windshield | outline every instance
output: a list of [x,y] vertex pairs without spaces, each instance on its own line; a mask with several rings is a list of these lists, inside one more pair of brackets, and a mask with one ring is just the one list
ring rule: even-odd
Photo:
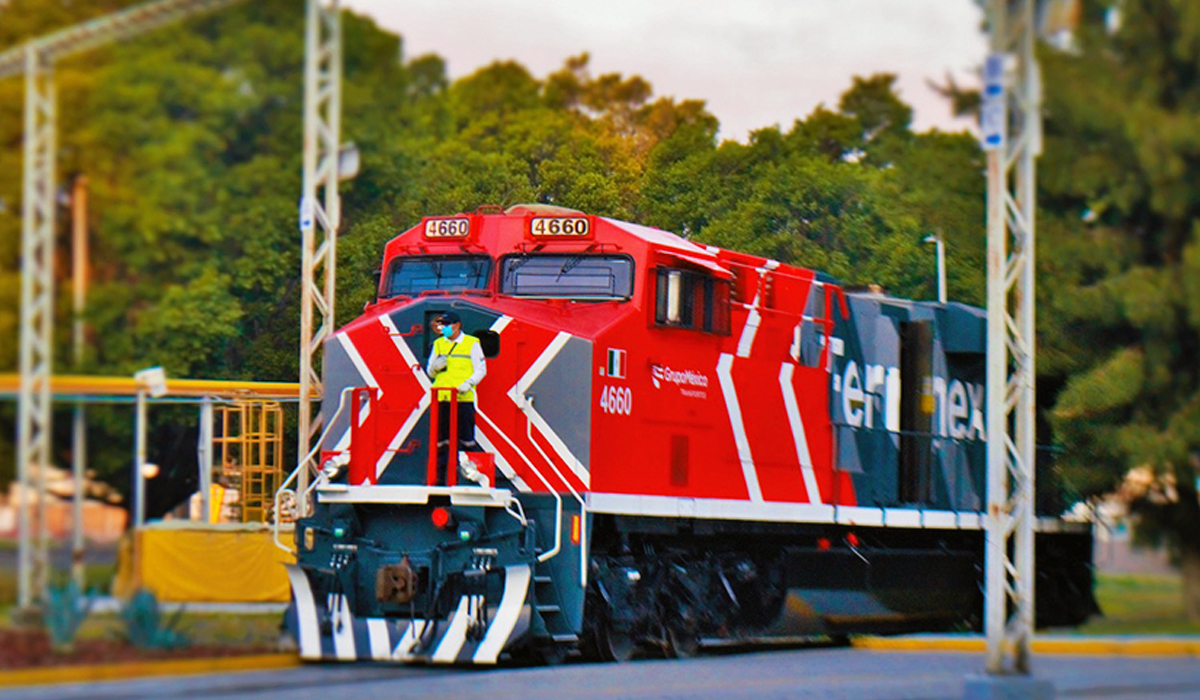
[[633,262],[628,256],[576,254],[554,255],[534,255],[508,256],[501,261],[502,271],[500,293],[516,296],[585,299],[629,299],[633,294]]
[[388,271],[384,296],[389,297],[400,295],[415,296],[423,292],[435,290],[451,292],[487,289],[492,264],[491,258],[485,255],[460,255],[456,256],[417,256],[396,258],[391,264]]

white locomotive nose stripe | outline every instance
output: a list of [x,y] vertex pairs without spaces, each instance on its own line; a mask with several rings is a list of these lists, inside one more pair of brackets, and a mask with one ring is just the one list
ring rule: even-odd
[[319,626],[313,593],[307,577],[303,570],[298,565],[285,565],[291,585],[296,605],[298,628],[298,644],[301,658],[308,660],[318,660],[322,658],[320,639]]
[[359,373],[368,387],[378,388],[379,385],[357,348],[350,339],[347,333],[343,332],[336,335],[336,336],[355,368]]
[[340,660],[356,660],[357,654],[354,632],[353,619],[346,595],[335,595],[333,601],[333,639],[336,657]]
[[423,392],[421,399],[390,441],[378,460],[376,466],[376,482],[380,479],[392,459],[408,437],[422,415],[431,403],[430,395],[431,383],[424,371],[418,364],[415,356],[389,316],[385,314],[379,317],[380,324],[384,327],[406,366],[410,367]]
[[530,565],[506,566],[505,573],[505,585],[500,604],[491,624],[473,657],[474,663],[496,664],[499,655],[507,642],[519,618],[521,610],[528,595],[528,589],[531,577]]
[[456,659],[465,642],[469,618],[467,611],[469,604],[469,596],[462,596],[457,609],[451,617],[448,627],[440,643],[431,658],[432,662],[445,663],[453,663]]
[[387,621],[381,618],[371,618],[366,621],[371,658],[375,660],[387,660],[391,658],[391,647]]
[[426,621],[421,619],[414,619],[408,625],[392,653],[391,659],[400,660],[407,660],[412,658],[412,651],[425,631]]
[[490,328],[490,330],[499,334],[509,325],[513,319],[509,316],[505,315],[497,319]]

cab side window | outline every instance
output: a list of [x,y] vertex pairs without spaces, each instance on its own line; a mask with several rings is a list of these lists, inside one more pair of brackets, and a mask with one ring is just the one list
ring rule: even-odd
[[679,268],[659,267],[657,271],[655,319],[657,325],[691,329],[725,335],[730,332],[730,286],[727,281],[717,279],[709,275]]

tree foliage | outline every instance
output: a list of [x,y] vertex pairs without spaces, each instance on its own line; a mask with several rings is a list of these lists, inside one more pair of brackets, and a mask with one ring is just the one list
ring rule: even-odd
[[[697,239],[824,270],[854,285],[881,284],[895,295],[930,299],[935,289],[933,251],[920,240],[936,231],[949,243],[951,296],[975,304],[982,300],[982,160],[970,135],[911,131],[912,109],[899,97],[892,74],[856,78],[834,108],[822,106],[786,129],[766,126],[744,143],[717,141],[718,122],[701,101],[659,97],[641,75],[593,74],[587,53],[567,58],[560,69],[541,79],[513,61],[500,61],[452,82],[439,56],[404,57],[400,40],[361,17],[345,13],[344,139],[358,144],[364,162],[359,178],[343,185],[343,222],[338,244],[338,320],[345,323],[372,297],[383,244],[424,215],[473,210],[481,204],[551,203],[654,225]],[[61,180],[89,176],[93,279],[87,313],[92,338],[82,367],[71,367],[67,333],[57,341],[58,369],[121,376],[157,363],[174,376],[291,380],[296,376],[299,304],[299,235],[296,228],[302,118],[303,11],[291,0],[261,0],[67,60],[59,67]],[[0,81],[0,336],[15,337],[17,321],[22,109],[21,80]],[[0,13],[0,50],[37,35],[132,4],[134,0],[12,0]],[[60,329],[70,316],[64,215],[58,280]],[[92,430],[123,446],[128,430],[123,418],[96,414]],[[127,468],[127,449],[92,456],[96,469],[116,475]],[[16,368],[16,343],[0,344],[0,372]]]
[[[1131,0],[1120,3],[1085,2],[1084,22],[1072,52],[1045,51],[1043,63],[1048,83],[1046,152],[1040,163],[1043,225],[1039,240],[1041,368],[1055,437],[1062,443],[1069,476],[1092,494],[1110,489],[1133,467],[1156,476],[1158,487],[1136,503],[1148,533],[1165,537],[1187,558],[1200,563],[1200,511],[1195,484],[1200,473],[1200,170],[1200,28],[1195,3],[1184,0]],[[1200,618],[1200,571],[1196,571],[1188,611]]]

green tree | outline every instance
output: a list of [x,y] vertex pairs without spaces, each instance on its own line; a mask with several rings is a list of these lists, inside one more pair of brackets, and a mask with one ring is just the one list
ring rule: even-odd
[[[1186,609],[1190,617],[1200,620],[1200,506],[1196,486],[1200,470],[1200,257],[1200,77],[1200,28],[1195,3],[1184,0],[1132,0],[1118,4],[1088,3],[1074,52],[1044,52],[1047,114],[1046,147],[1040,167],[1042,220],[1039,236],[1039,322],[1044,398],[1054,401],[1050,416],[1069,477],[1089,494],[1111,490],[1132,467],[1154,475],[1154,484],[1134,503],[1142,518],[1142,534],[1165,539],[1180,554],[1185,580]],[[1106,12],[1120,10],[1120,25],[1106,23]]]

